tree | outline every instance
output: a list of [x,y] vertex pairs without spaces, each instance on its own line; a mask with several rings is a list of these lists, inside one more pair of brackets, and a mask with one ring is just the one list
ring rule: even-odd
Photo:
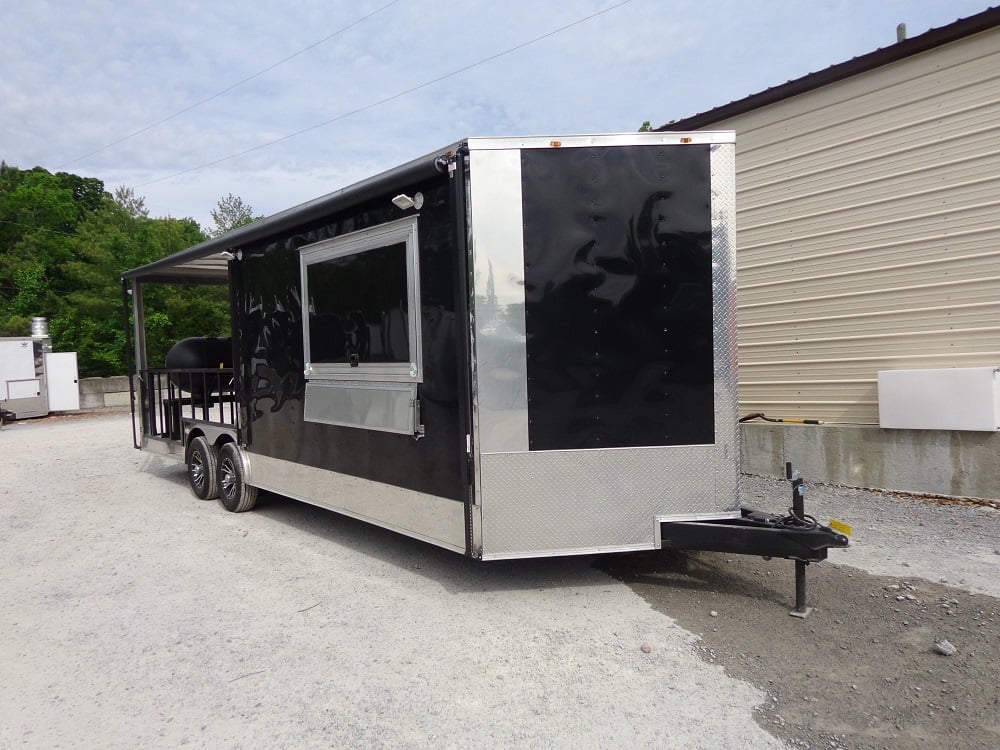
[[243,201],[241,197],[229,193],[218,201],[216,208],[209,212],[216,226],[207,230],[206,234],[211,237],[216,237],[263,217],[259,216],[255,217],[251,206]]
[[[27,336],[32,316],[48,316],[54,348],[58,351],[76,351],[82,377],[125,373],[125,340],[120,277],[124,270],[142,265],[204,241],[205,235],[194,219],[150,218],[144,199],[131,188],[122,185],[109,194],[100,180],[67,173],[52,174],[39,167],[23,171],[0,161],[0,336]],[[212,286],[173,286],[155,284],[144,287],[148,355],[151,365],[162,364],[167,348],[186,336],[226,336],[230,330],[227,288]],[[219,231],[252,221],[251,208],[230,194],[213,213]]]
[[133,188],[122,185],[116,188],[113,195],[114,202],[131,218],[137,218],[141,217],[148,218],[148,210],[145,205],[145,201],[144,197],[136,196]]
[[639,132],[650,132],[653,130],[651,126],[651,121],[647,120],[642,123],[638,131]]
[[[80,370],[93,375],[119,374],[125,370],[125,340],[123,326],[120,276],[123,271],[161,258],[203,241],[204,234],[193,219],[147,218],[143,200],[129,188],[116,189],[115,197],[108,195],[102,206],[78,232],[75,260],[65,269],[70,282],[66,308],[51,324],[53,340],[65,340],[77,351]],[[147,355],[152,366],[161,365],[170,346],[178,340],[195,335],[225,335],[228,331],[228,303],[225,287],[188,287],[152,285],[144,287]]]
[[40,168],[22,171],[5,164],[0,167],[0,335],[26,335],[28,331],[25,321],[36,315],[50,315],[64,303],[58,293],[63,284],[66,265],[73,258],[72,241],[77,225],[92,210],[94,183],[103,191],[103,183],[63,173],[53,175]]

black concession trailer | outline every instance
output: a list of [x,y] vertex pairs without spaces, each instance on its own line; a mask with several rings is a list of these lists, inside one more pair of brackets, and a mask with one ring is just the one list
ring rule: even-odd
[[[746,540],[747,512],[740,507],[735,303],[735,142],[731,131],[471,139],[123,274],[135,322],[137,447],[184,457],[194,492],[237,512],[252,508],[258,489],[268,490],[371,522],[476,558],[493,559],[652,549],[686,544],[718,549],[717,534],[748,552],[816,560],[839,541],[761,552]],[[232,311],[232,340],[187,340],[166,367],[145,360],[142,290],[144,284],[228,284]]]

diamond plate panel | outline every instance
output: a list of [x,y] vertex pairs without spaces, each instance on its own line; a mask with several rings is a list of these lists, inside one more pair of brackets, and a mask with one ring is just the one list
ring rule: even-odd
[[724,517],[739,507],[733,496],[717,492],[716,477],[720,468],[732,463],[733,453],[714,446],[686,446],[491,454],[481,456],[481,472],[483,531],[483,558],[529,556],[633,548],[652,548],[655,544],[656,518]]

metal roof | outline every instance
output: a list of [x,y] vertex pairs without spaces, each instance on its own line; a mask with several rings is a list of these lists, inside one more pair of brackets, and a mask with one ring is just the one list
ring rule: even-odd
[[759,108],[883,66],[995,27],[1000,25],[1000,7],[992,7],[980,13],[954,22],[892,45],[832,66],[825,69],[701,113],[662,125],[654,130],[660,131],[691,130],[703,128]]
[[440,172],[438,161],[441,156],[456,152],[463,142],[459,142],[444,149],[414,160],[393,169],[218,236],[164,258],[122,273],[122,279],[152,283],[225,284],[228,279],[228,254],[248,244],[274,237],[291,228],[324,218],[335,212],[358,204],[382,194],[396,185],[402,185],[431,177]]

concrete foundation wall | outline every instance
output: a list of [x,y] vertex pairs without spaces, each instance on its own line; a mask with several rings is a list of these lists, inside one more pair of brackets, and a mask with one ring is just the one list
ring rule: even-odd
[[851,486],[994,500],[1000,499],[1000,433],[916,430],[891,430],[862,425],[833,425],[809,426],[756,423],[741,424],[741,456],[743,473],[783,477],[785,461],[791,461],[807,480]]
[[80,410],[111,408],[128,408],[130,404],[129,387],[129,379],[125,376],[116,376],[105,378],[83,378],[79,379],[80,401]]

